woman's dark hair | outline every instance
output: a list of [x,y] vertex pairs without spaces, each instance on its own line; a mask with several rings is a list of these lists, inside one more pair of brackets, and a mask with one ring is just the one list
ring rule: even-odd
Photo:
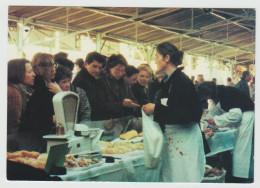
[[75,62],[76,66],[77,65],[82,69],[84,64],[84,60],[81,58],[77,58]]
[[64,52],[60,52],[54,55],[54,61],[56,62],[57,59],[64,58],[68,58],[68,53]]
[[72,72],[68,69],[65,67],[61,65],[59,65],[56,70],[54,81],[59,82],[59,81],[64,79],[69,78],[71,79],[72,77]]
[[55,60],[55,64],[61,65],[67,68],[71,71],[74,69],[74,63],[70,60],[66,58],[61,58],[63,57],[59,58]]
[[21,83],[22,83],[25,76],[26,67],[25,69],[26,62],[27,63],[31,63],[28,60],[24,59],[15,59],[8,61],[8,83],[16,84]]
[[217,88],[216,84],[215,83],[215,82],[210,81],[206,81],[202,83],[201,83],[196,86],[196,89],[198,93],[201,103],[203,107],[203,108],[207,108],[208,103],[207,102],[208,99],[212,99],[216,105],[218,103]]
[[110,69],[120,64],[121,65],[125,66],[127,69],[128,63],[126,59],[125,59],[123,55],[119,54],[112,54],[108,59],[106,65],[105,70],[106,68],[106,70],[108,73]]
[[183,52],[178,50],[178,48],[172,44],[168,42],[165,42],[158,44],[156,48],[158,52],[159,53],[165,58],[168,54],[170,58],[170,62],[176,66],[181,65],[182,63],[183,56]]
[[53,55],[46,53],[37,52],[33,57],[31,61],[32,69],[33,67],[33,72],[37,75],[39,75],[45,77],[47,72],[47,71],[52,70],[54,66],[54,62]]
[[129,65],[128,67],[127,65],[126,72],[125,76],[127,77],[130,77],[135,74],[139,73],[139,70],[135,67],[131,65]]

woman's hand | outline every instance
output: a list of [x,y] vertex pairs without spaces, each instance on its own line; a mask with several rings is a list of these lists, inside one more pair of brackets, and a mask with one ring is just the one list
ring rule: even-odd
[[56,118],[54,114],[53,117],[53,122],[56,126]]
[[129,99],[124,99],[123,104],[124,107],[137,107],[141,106],[135,103],[133,103],[133,101]]
[[55,82],[53,83],[54,82],[50,82],[49,81],[48,86],[49,91],[55,94],[60,93],[58,92],[62,92],[62,91],[59,85]]
[[212,125],[215,125],[215,123],[214,119],[208,119],[208,123]]
[[145,114],[150,115],[154,113],[155,105],[156,104],[150,103],[147,104],[142,106],[144,107],[142,108],[145,113]]

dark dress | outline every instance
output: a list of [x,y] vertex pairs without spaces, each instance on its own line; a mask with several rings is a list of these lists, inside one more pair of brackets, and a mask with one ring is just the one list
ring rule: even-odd
[[145,87],[144,87],[137,82],[137,83],[132,86],[132,92],[134,97],[139,105],[142,106],[148,103],[149,103],[148,96],[145,92]]
[[[54,110],[52,100],[54,94],[48,90],[48,88],[45,83],[45,82],[41,76],[37,76],[36,75],[33,90],[34,88],[34,92],[29,99],[25,113],[22,115],[21,122],[19,129],[19,135],[21,138],[21,149],[25,149],[35,151],[42,152],[46,150],[46,141],[41,137],[44,135],[55,133],[55,125],[53,121]],[[31,142],[26,145],[26,143],[22,144],[22,142]]]
[[149,82],[147,93],[149,102],[154,103],[155,103],[155,100],[156,94],[160,89],[160,84],[157,79],[154,79],[150,84]]
[[113,78],[109,73],[105,78],[104,78],[98,81],[100,82],[99,100],[102,105],[102,118],[103,120],[107,119],[124,117],[125,116],[132,115],[134,110],[132,109],[134,108],[128,108],[123,106],[123,100],[125,99],[129,99],[133,100],[133,96],[131,90],[128,85],[127,85],[123,79],[117,80]]
[[158,99],[155,104],[154,121],[158,122],[163,129],[165,124],[180,124],[184,125],[191,122],[199,122],[202,114],[202,110],[199,98],[194,85],[187,75],[181,72],[182,68],[178,68],[169,79],[166,83],[165,81],[166,77],[161,83],[161,89],[159,99],[168,98],[167,106],[162,105]]
[[78,87],[82,89],[86,92],[87,98],[88,98],[91,109],[91,120],[100,120],[100,104],[98,98],[99,92],[98,94],[99,88],[99,84],[98,80],[91,75],[89,73],[85,68],[82,68],[79,72],[75,78],[72,83],[73,86]]
[[240,108],[242,112],[249,111],[254,111],[254,104],[250,97],[240,90],[236,88],[228,86],[219,85],[217,88],[218,99],[220,103],[222,109],[226,111],[227,113],[230,109],[235,108]]

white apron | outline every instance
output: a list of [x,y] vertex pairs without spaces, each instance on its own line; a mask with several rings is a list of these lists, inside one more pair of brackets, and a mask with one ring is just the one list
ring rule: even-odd
[[244,112],[242,118],[241,123],[237,129],[236,137],[236,141],[234,146],[233,155],[233,171],[232,169],[233,176],[243,178],[251,178],[253,177],[249,177],[249,173],[250,167],[251,156],[252,150],[252,143],[253,131],[255,116],[253,111],[246,111],[248,112]]
[[233,168],[232,172],[233,176],[243,178],[253,178],[249,176],[250,165],[251,167],[254,164],[250,164],[251,159],[252,147],[253,128],[254,126],[254,111],[251,111],[243,112],[238,108],[233,108],[235,109],[230,109],[229,112],[223,113],[224,114],[218,116],[214,116],[214,118],[216,125],[221,126],[230,126],[236,124],[237,129],[236,136],[236,140],[234,144],[233,155]]
[[202,137],[200,129],[197,123],[192,123],[190,126],[186,127],[182,125],[166,125],[164,137],[164,145],[162,153],[162,169],[160,178],[162,182],[201,182],[203,178],[204,174],[205,166],[205,156]]

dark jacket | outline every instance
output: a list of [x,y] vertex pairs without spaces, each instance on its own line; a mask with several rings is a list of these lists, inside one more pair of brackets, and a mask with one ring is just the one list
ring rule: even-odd
[[240,90],[236,88],[228,86],[218,85],[217,88],[217,94],[219,102],[220,102],[221,108],[227,112],[231,109],[234,108],[240,108],[242,112],[249,111],[253,111],[254,109],[254,104],[250,97]]
[[54,111],[52,99],[54,95],[53,93],[49,91],[42,77],[41,76],[37,76],[36,75],[33,90],[34,88],[34,92],[32,95],[29,99],[25,113],[22,115],[20,127],[20,131],[24,131],[28,132],[32,131],[36,131],[40,133],[40,135],[50,134],[51,133],[55,133],[52,131],[55,131],[54,126],[53,119]]
[[125,82],[123,79],[117,80],[113,78],[109,73],[104,79],[99,80],[100,84],[100,91],[99,100],[102,105],[102,109],[103,111],[101,112],[103,116],[102,119],[106,119],[117,118],[125,116],[132,115],[133,114],[133,110],[132,108],[128,108],[123,106],[123,100],[125,99],[129,99],[133,100],[133,96],[130,88]]
[[155,102],[155,98],[156,94],[160,89],[160,84],[157,79],[154,79],[150,84],[149,82],[147,93],[149,102],[153,103]]
[[20,180],[42,181],[62,181],[62,179],[60,177],[56,176],[51,176],[46,172],[42,169],[35,168],[31,166],[20,163],[7,160],[7,180]]
[[242,79],[234,86],[243,92],[249,97],[250,97],[250,93],[248,83],[244,78],[240,78]]
[[194,85],[187,75],[181,72],[182,68],[177,68],[173,74],[167,82],[164,81],[166,78],[162,81],[161,86],[160,98],[168,98],[167,106],[162,105],[159,101],[155,105],[154,117],[154,121],[159,122],[163,129],[165,124],[186,124],[192,122],[199,122],[202,114],[202,110],[199,98]]
[[147,94],[145,92],[145,87],[141,86],[138,82],[132,86],[132,92],[134,97],[139,105],[142,106],[148,103],[149,103]]
[[100,112],[99,107],[100,109],[99,103],[100,105],[98,98],[99,92],[98,94],[99,88],[99,84],[98,80],[91,75],[89,73],[85,68],[82,68],[79,72],[75,78],[72,83],[75,87],[78,87],[82,89],[86,92],[87,98],[88,98],[91,109],[91,120],[98,120],[100,119],[99,114],[100,116]]

